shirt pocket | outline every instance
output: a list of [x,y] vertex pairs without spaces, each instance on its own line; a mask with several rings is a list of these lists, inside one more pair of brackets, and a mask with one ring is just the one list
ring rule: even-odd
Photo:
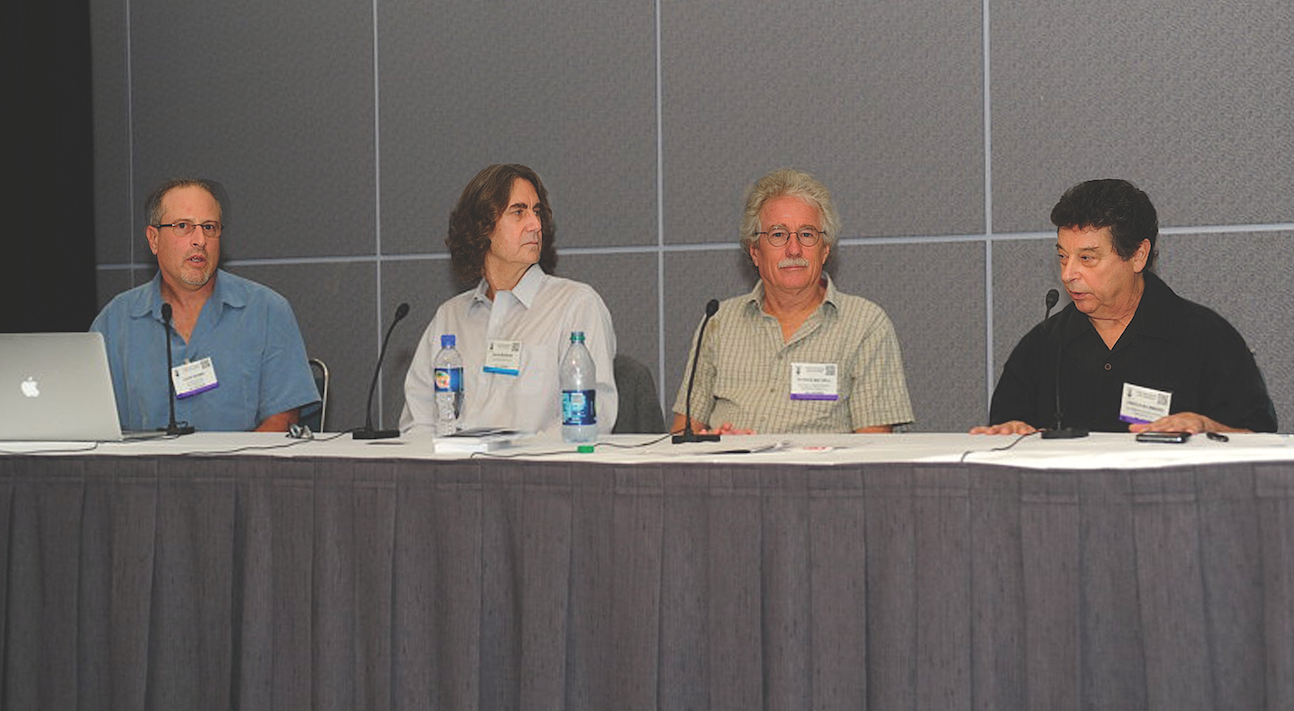
[[555,397],[560,388],[557,359],[537,347],[526,345],[523,349],[521,367],[514,389],[518,395],[530,399],[534,398]]
[[797,419],[800,423],[799,427],[806,431],[825,431],[838,432],[841,428],[840,418],[842,410],[847,412],[849,405],[848,399],[839,396],[837,400],[796,400],[794,405],[798,410]]
[[202,422],[219,423],[219,428],[236,431],[254,429],[260,420],[275,413],[259,413],[260,400],[259,395],[260,373],[259,362],[246,359],[235,360],[230,354],[212,354],[212,363],[218,386],[208,391],[196,394],[189,398],[195,419]]

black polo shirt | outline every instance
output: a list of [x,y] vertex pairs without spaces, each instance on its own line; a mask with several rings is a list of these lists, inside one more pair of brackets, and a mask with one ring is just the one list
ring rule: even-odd
[[1214,311],[1177,296],[1156,274],[1144,272],[1145,290],[1133,318],[1113,348],[1108,348],[1085,314],[1071,304],[1029,332],[1013,350],[993,395],[989,418],[993,424],[1019,419],[1041,429],[1055,426],[1057,356],[1060,343],[1060,397],[1064,426],[1099,431],[1127,432],[1128,424],[1119,419],[1124,383],[1172,392],[1170,412],[1195,412],[1229,426],[1263,432],[1275,432],[1277,424],[1274,408],[1253,355],[1236,329]]

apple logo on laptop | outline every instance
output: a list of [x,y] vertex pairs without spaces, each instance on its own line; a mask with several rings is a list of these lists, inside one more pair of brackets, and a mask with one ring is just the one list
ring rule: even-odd
[[21,389],[25,397],[34,398],[40,395],[38,384],[30,375],[26,380],[21,383]]

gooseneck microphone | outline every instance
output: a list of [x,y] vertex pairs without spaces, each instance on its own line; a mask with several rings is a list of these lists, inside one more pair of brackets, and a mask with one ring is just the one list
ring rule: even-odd
[[701,344],[706,326],[719,308],[719,303],[717,299],[711,299],[706,306],[706,313],[699,330],[694,350],[694,355],[691,366],[686,396],[685,413],[685,425],[682,433],[674,435],[672,439],[673,444],[693,442],[715,442],[720,441],[720,434],[699,434],[694,432],[692,428],[691,407],[692,394]]
[[[1060,372],[1063,353],[1063,345],[1060,340],[1059,334],[1053,334],[1056,342],[1057,352],[1055,367],[1055,404],[1054,427],[1048,430],[1044,430],[1041,435],[1043,439],[1064,439],[1079,438],[1088,436],[1088,432],[1084,429],[1063,427],[1063,412],[1061,404],[1061,389]],[[1051,310],[1058,302],[1059,296],[1057,289],[1050,289],[1046,296],[1046,311],[1044,317],[1044,336],[1048,329],[1047,321]]]
[[353,439],[362,440],[385,439],[399,437],[399,429],[374,430],[373,425],[373,419],[372,415],[373,401],[381,369],[390,339],[395,327],[409,312],[409,303],[401,303],[397,308],[392,321],[384,337],[368,394],[366,409],[366,422],[364,427],[353,432]]
[[176,421],[175,408],[176,393],[174,387],[174,381],[172,377],[173,369],[173,360],[171,340],[171,333],[172,307],[168,302],[163,302],[161,310],[166,336],[167,370],[166,375],[168,396],[169,416],[168,426],[164,430],[168,436],[176,436],[194,433],[195,428],[189,425],[179,426]]

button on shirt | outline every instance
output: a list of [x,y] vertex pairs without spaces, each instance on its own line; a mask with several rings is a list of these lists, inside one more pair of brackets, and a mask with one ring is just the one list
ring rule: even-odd
[[[825,300],[788,341],[784,340],[779,320],[763,311],[763,285],[760,281],[748,295],[725,300],[707,326],[698,364],[692,399],[692,419],[715,427],[730,422],[736,427],[762,433],[795,432],[851,432],[864,427],[910,423],[913,418],[898,341],[891,322],[880,307],[864,298],[839,293],[827,276]],[[797,400],[791,398],[791,363],[836,364],[838,400]],[[686,369],[672,411],[684,415],[689,373]],[[689,368],[694,356],[690,352],[687,362]]]
[[[511,291],[497,291],[493,302],[487,296],[488,285],[484,280],[476,287],[443,303],[421,338],[405,381],[405,404],[400,421],[401,430],[411,434],[435,432],[434,360],[440,349],[441,335],[454,334],[457,348],[462,358],[464,391],[460,427],[505,427],[553,438],[560,436],[561,414],[559,364],[570,344],[571,331],[584,331],[586,345],[594,360],[597,375],[596,412],[599,433],[610,433],[617,416],[618,405],[613,368],[616,345],[611,315],[598,294],[586,284],[545,274],[538,265],[533,265]],[[518,375],[484,372],[486,349],[491,340],[521,342],[521,361]]]
[[1178,297],[1155,273],[1144,272],[1145,290],[1133,318],[1113,348],[1108,348],[1087,317],[1072,304],[1028,333],[1014,349],[993,394],[990,417],[993,424],[1019,419],[1041,429],[1055,426],[1057,343],[1064,344],[1060,360],[1062,425],[1097,431],[1127,432],[1129,423],[1119,420],[1124,383],[1173,393],[1169,413],[1196,412],[1233,427],[1263,432],[1276,431],[1276,415],[1256,361],[1238,331],[1213,310]]
[[[272,415],[317,402],[319,397],[311,374],[299,328],[287,300],[269,288],[218,269],[213,290],[203,306],[188,342],[172,328],[171,333],[172,354],[175,365],[211,357],[218,384],[216,388],[174,401],[177,421],[190,423],[199,431],[249,431]],[[96,318],[90,329],[104,335],[122,429],[150,430],[167,426],[169,422],[166,335],[161,315],[160,272],[152,281],[116,296]]]

